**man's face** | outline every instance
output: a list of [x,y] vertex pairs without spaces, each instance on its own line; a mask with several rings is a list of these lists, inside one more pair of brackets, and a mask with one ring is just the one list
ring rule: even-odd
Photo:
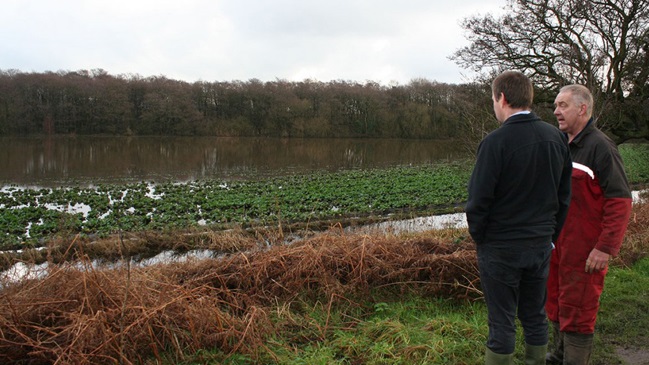
[[555,107],[554,114],[557,119],[560,130],[570,135],[575,135],[580,132],[587,121],[584,120],[586,106],[582,104],[577,104],[572,96],[571,92],[562,92],[557,95],[554,103]]

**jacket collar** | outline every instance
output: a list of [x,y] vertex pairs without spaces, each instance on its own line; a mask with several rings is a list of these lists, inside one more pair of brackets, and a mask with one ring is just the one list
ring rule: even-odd
[[591,117],[586,125],[583,130],[579,132],[571,142],[571,144],[576,144],[574,145],[581,146],[582,142],[586,135],[590,134],[595,128],[595,126],[593,118]]
[[503,122],[503,124],[512,123],[523,122],[532,120],[537,118],[536,114],[530,111],[526,111],[528,112],[522,112],[516,113],[512,115]]

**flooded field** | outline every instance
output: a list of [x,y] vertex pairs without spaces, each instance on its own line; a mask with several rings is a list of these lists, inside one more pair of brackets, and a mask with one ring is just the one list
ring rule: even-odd
[[361,139],[295,139],[261,138],[175,137],[100,137],[79,136],[75,137],[10,137],[0,138],[0,185],[20,185],[49,187],[71,185],[87,185],[103,183],[129,183],[141,181],[188,181],[200,179],[242,179],[269,177],[318,171],[336,171],[348,169],[367,169],[406,165],[416,165],[457,159],[467,155],[460,143],[447,140]]

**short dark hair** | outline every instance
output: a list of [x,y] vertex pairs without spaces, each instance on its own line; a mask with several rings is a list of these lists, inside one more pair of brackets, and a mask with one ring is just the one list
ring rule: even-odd
[[503,93],[509,106],[513,108],[531,108],[533,101],[534,94],[532,82],[529,78],[519,71],[507,71],[503,72],[495,78],[492,84],[492,93],[496,100],[499,100],[500,94]]

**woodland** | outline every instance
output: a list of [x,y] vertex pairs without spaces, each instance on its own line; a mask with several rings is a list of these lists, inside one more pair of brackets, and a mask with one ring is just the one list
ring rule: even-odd
[[259,80],[220,82],[187,82],[169,79],[163,76],[144,77],[137,75],[111,75],[103,70],[87,70],[38,73],[26,73],[14,70],[0,71],[0,135],[67,134],[83,135],[98,134],[123,135],[181,135],[305,137],[446,138],[455,137],[459,132],[459,122],[468,110],[489,101],[489,93],[480,85],[449,85],[421,79],[412,81],[407,85],[382,86],[374,82],[361,83],[349,81],[320,82],[311,80],[292,82],[281,80],[263,82]]

